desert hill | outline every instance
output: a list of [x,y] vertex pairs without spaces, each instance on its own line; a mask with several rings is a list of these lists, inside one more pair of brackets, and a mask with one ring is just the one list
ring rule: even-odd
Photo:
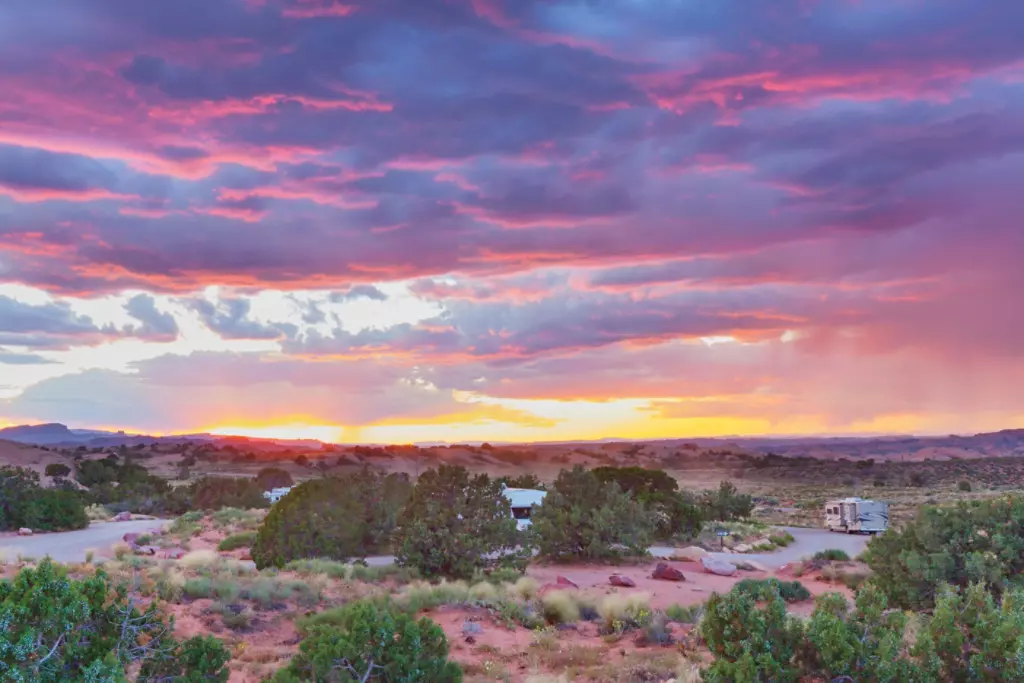
[[61,463],[71,466],[72,460],[58,452],[44,449],[39,447],[0,439],[0,466],[6,465],[30,469],[37,472],[42,476],[46,466],[52,463]]
[[68,462],[73,457],[95,458],[128,453],[165,476],[173,476],[187,462],[194,473],[247,474],[271,463],[304,472],[311,468],[341,468],[370,466],[414,474],[443,462],[501,474],[529,471],[549,477],[561,469],[578,464],[590,467],[605,465],[637,465],[685,471],[753,468],[766,458],[786,460],[808,459],[857,463],[907,463],[1024,457],[1024,428],[964,436],[920,436],[674,439],[631,442],[621,440],[520,444],[343,445],[306,441],[280,440],[198,434],[159,437],[69,428],[60,424],[11,427],[0,432],[0,463],[31,467],[40,471],[48,462]]

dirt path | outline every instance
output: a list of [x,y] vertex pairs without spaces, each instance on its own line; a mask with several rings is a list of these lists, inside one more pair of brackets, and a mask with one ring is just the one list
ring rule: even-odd
[[139,521],[95,523],[83,530],[54,533],[42,533],[32,536],[0,535],[0,550],[6,557],[6,561],[13,561],[19,555],[40,559],[47,555],[59,563],[84,562],[87,549],[101,550],[121,541],[124,534],[129,532],[142,533],[159,529],[166,523],[163,519]]

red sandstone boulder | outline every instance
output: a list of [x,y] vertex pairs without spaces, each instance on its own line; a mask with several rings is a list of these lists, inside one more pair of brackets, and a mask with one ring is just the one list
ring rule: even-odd
[[630,577],[617,574],[609,576],[609,583],[614,586],[623,587],[636,587],[636,584]]
[[685,581],[685,577],[681,571],[665,563],[658,563],[652,575],[652,578],[669,581]]
[[556,585],[563,588],[579,588],[578,584],[577,584],[566,577],[561,575],[558,575],[556,581]]

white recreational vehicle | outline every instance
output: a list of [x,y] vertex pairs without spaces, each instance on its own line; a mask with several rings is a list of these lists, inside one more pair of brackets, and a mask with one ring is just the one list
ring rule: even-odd
[[517,529],[523,530],[531,526],[531,515],[533,506],[541,504],[547,492],[539,490],[505,487],[502,494],[508,499],[511,505],[513,517],[517,520]]
[[271,504],[275,504],[283,497],[289,493],[292,487],[277,487],[263,493],[263,496],[268,499]]
[[887,530],[889,521],[889,503],[863,499],[857,496],[825,502],[825,517],[826,527],[831,531],[844,531],[848,533],[869,533],[874,534]]

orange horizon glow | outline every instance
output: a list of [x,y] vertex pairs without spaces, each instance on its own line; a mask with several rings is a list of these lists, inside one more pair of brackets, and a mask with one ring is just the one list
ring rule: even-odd
[[202,433],[207,433],[219,436],[237,436],[260,439],[299,440],[314,440],[326,443],[340,443],[345,431],[343,427],[336,425],[322,425],[296,422],[273,425],[253,425],[224,426],[198,430]]
[[[407,444],[421,442],[459,443],[488,441],[511,443],[594,441],[616,439],[637,441],[697,438],[815,438],[849,436],[874,437],[884,435],[948,436],[948,415],[892,414],[838,426],[825,415],[795,415],[782,419],[763,417],[704,417],[670,418],[653,416],[636,401],[611,401],[575,406],[582,414],[571,420],[567,414],[536,412],[558,424],[543,426],[546,418],[533,425],[530,421],[506,422],[489,417],[500,412],[484,411],[483,416],[451,415],[437,421],[411,420],[407,423],[396,420],[358,426],[321,423],[314,420],[273,423],[226,424],[197,431],[223,436],[238,436],[267,439],[307,439],[330,443]],[[987,420],[961,433],[993,432],[1017,426],[1024,427],[1024,415],[1014,424],[1006,424],[993,415],[991,423]]]

